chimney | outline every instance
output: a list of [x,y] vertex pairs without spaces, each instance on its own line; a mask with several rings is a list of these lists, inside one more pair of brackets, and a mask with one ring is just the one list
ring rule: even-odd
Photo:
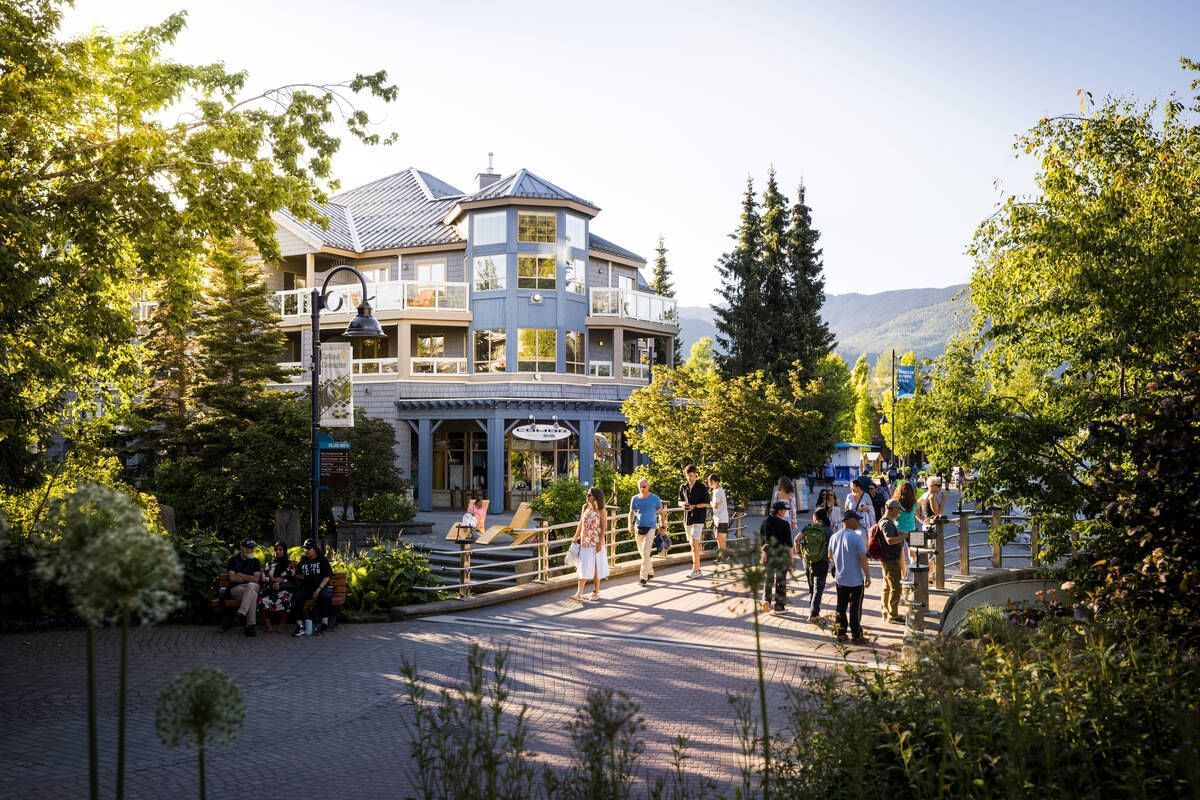
[[476,174],[477,191],[481,191],[491,185],[499,181],[501,176],[494,172],[493,165],[493,152],[488,152],[488,165],[486,171]]

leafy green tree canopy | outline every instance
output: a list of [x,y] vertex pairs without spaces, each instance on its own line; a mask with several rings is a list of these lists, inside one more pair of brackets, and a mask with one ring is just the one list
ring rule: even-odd
[[352,105],[351,96],[363,93],[388,102],[398,94],[381,72],[331,84],[296,84],[242,97],[248,76],[217,65],[176,64],[164,54],[186,24],[182,13],[133,34],[96,32],[68,41],[59,39],[62,0],[0,0],[0,147],[0,283],[6,288],[0,300],[0,488],[31,488],[41,477],[43,447],[74,406],[89,409],[100,389],[129,397],[140,381],[132,308],[143,279],[159,280],[188,265],[206,243],[246,235],[267,259],[278,255],[271,213],[286,208],[303,219],[320,220],[316,207],[333,187],[330,162],[340,143],[329,128],[339,117],[353,136],[372,144],[383,140],[369,130],[366,112]]

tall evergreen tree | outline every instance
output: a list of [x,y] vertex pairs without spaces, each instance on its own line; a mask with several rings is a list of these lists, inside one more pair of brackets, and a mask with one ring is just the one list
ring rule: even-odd
[[714,321],[722,354],[718,363],[724,376],[729,377],[747,374],[760,367],[759,360],[767,344],[765,334],[768,326],[763,317],[762,272],[760,268],[760,258],[762,247],[761,222],[752,178],[748,177],[742,205],[741,219],[736,233],[730,236],[736,243],[731,252],[722,255],[716,266],[723,282],[719,292],[724,301],[723,305],[712,307],[715,315]]
[[[664,237],[660,234],[655,253],[655,259],[650,287],[653,292],[661,296],[674,298],[675,294],[670,269],[667,262],[667,248],[665,248]],[[682,345],[680,337],[676,335],[674,342],[673,364],[678,368],[682,363]],[[679,323],[677,316],[675,322]]]
[[781,334],[788,343],[787,349],[800,362],[802,374],[811,374],[820,360],[833,349],[836,339],[819,313],[825,301],[822,252],[817,246],[819,232],[812,227],[811,210],[806,203],[805,188],[802,183],[798,188],[797,199],[790,211],[790,222],[787,232],[787,256],[788,274],[786,284],[789,297],[788,312],[782,322],[786,332]]
[[190,416],[193,386],[197,376],[195,328],[202,292],[201,270],[196,260],[189,259],[173,270],[173,276],[156,282],[153,292],[154,309],[148,322],[148,334],[144,342],[148,382],[134,415],[132,437],[126,438],[119,449],[126,464],[128,478],[138,485],[150,480],[160,456],[174,454]]
[[762,307],[759,314],[771,316],[770,324],[763,327],[764,346],[758,354],[758,367],[777,383],[786,386],[793,361],[800,355],[791,340],[789,319],[791,307],[789,294],[788,211],[785,197],[779,189],[775,171],[772,166],[762,198],[761,233],[761,250],[758,268],[761,276]]
[[162,463],[154,477],[159,496],[176,510],[177,523],[182,527],[193,525],[221,532],[228,541],[270,534],[275,510],[304,503],[309,472],[307,410],[294,393],[269,390],[268,384],[286,379],[278,364],[284,342],[253,245],[243,240],[211,245],[208,256],[209,287],[200,306],[195,335],[197,371],[187,425],[182,433],[178,454]]

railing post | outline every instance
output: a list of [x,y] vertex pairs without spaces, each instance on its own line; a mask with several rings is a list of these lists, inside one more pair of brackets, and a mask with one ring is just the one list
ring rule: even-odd
[[921,563],[922,556],[918,555],[918,564],[910,567],[909,571],[913,578],[912,594],[906,617],[906,638],[918,638],[923,634],[925,617],[929,604],[929,568],[927,563]]
[[537,580],[541,582],[547,582],[549,578],[549,531],[544,529],[537,535]]
[[[998,542],[993,542],[991,559],[993,568],[1001,568],[1003,564],[1003,550],[1002,545]],[[1001,523],[1001,509],[998,507],[993,507],[991,517],[991,521],[989,531],[989,535],[1000,527]]]
[[472,542],[470,538],[465,539],[459,538],[460,552],[460,577],[459,581],[460,585],[459,593],[460,599],[466,599],[471,596],[470,581],[471,551]]
[[969,528],[970,522],[969,518],[970,514],[966,511],[959,511],[959,535],[960,539],[959,548],[959,566],[958,573],[965,576],[970,574],[970,533]]
[[945,548],[945,537],[944,526],[947,519],[944,515],[938,515],[934,520],[934,542],[935,552],[934,556],[935,572],[934,580],[936,589],[941,590],[945,588],[945,571],[946,567]]
[[1030,539],[1031,567],[1040,567],[1039,546],[1039,533],[1037,523],[1031,520],[1030,525]]

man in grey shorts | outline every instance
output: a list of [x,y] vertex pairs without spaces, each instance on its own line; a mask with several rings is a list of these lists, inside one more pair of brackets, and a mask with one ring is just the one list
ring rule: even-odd
[[631,533],[635,533],[635,539],[641,559],[640,576],[640,584],[644,587],[653,575],[652,558],[656,526],[660,526],[665,534],[667,522],[666,508],[661,499],[649,491],[649,482],[645,477],[638,481],[638,493],[631,500],[628,526]]
[[701,578],[700,563],[703,543],[702,537],[710,501],[709,491],[705,485],[698,480],[698,471],[695,465],[689,464],[684,470],[686,482],[680,486],[679,499],[686,512],[686,527],[691,545],[693,561],[693,569],[688,578]]

